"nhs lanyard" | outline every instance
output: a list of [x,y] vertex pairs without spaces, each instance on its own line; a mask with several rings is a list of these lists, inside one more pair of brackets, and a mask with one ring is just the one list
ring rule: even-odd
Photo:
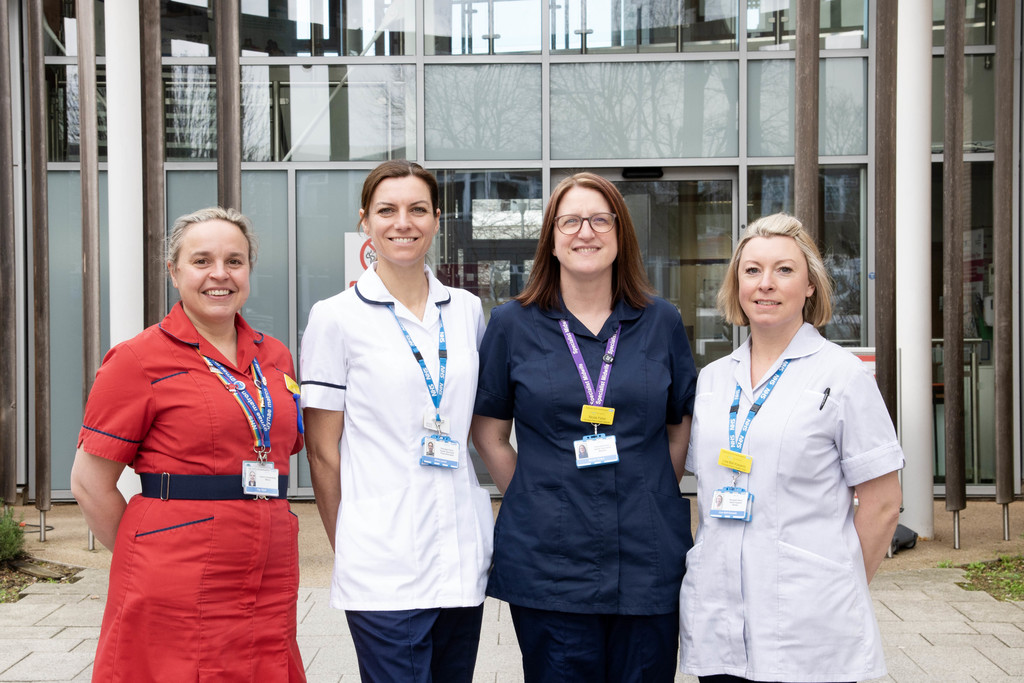
[[589,405],[598,406],[603,406],[605,398],[612,365],[621,329],[620,324],[615,333],[607,343],[596,390],[588,369],[580,351],[575,335],[571,332],[567,321],[563,319],[558,322],[562,331],[584,387]]
[[741,452],[749,426],[752,421],[769,396],[791,360],[787,359],[780,366],[759,394],[751,407],[738,435],[736,433],[736,427],[741,389],[739,383],[737,383],[732,404],[730,408],[729,422],[730,442],[730,448],[737,453]]
[[271,450],[270,434],[273,417],[273,405],[267,383],[257,360],[254,358],[251,365],[258,401],[248,392],[243,381],[236,379],[224,365],[200,353],[210,370],[217,376],[239,404],[253,434],[254,442],[254,451],[261,460],[266,460],[267,455]]
[[436,387],[433,381],[422,355],[409,333],[398,317],[393,304],[389,304],[388,308],[392,313],[421,369],[429,393],[435,408],[435,419],[437,424],[441,425],[440,407],[444,389],[446,373],[447,352],[446,347],[446,339],[442,316],[439,308],[439,322],[440,326],[438,346],[439,364],[439,377]]

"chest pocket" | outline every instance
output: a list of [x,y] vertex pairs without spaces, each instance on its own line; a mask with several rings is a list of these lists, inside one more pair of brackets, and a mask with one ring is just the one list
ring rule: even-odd
[[792,481],[817,481],[838,464],[839,455],[835,440],[838,415],[838,402],[832,394],[826,399],[824,392],[808,389],[803,391],[793,404],[785,424],[780,455],[780,472]]

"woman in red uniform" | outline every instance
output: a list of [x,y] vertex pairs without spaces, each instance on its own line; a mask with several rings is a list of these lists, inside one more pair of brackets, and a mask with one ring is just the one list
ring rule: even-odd
[[[249,296],[249,274],[257,252],[249,220],[234,210],[211,207],[177,219],[169,240],[168,270],[181,299],[162,322],[110,350],[98,372],[87,404],[71,478],[72,490],[92,531],[113,553],[108,596],[93,673],[95,681],[305,681],[296,638],[296,605],[298,584],[297,521],[286,500],[289,456],[303,447],[291,355],[282,343],[253,330],[238,313]],[[141,475],[143,492],[126,503],[115,485],[126,464]]]

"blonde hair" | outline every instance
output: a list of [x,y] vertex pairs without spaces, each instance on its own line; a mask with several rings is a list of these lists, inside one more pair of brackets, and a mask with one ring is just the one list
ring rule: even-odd
[[194,225],[214,220],[222,220],[233,224],[239,228],[247,242],[249,264],[250,268],[254,267],[258,252],[258,241],[254,233],[251,221],[244,215],[235,209],[218,207],[209,207],[181,216],[176,219],[171,228],[167,241],[166,254],[167,262],[176,265],[184,237],[187,230]]
[[780,236],[793,238],[804,256],[808,267],[808,278],[814,289],[812,295],[806,299],[803,309],[803,319],[815,327],[821,327],[828,323],[832,315],[832,284],[817,246],[798,219],[785,213],[776,213],[761,218],[750,224],[743,232],[736,246],[717,297],[718,307],[727,322],[734,325],[748,325],[749,321],[740,304],[738,279],[739,263],[746,243],[756,237],[768,238]]

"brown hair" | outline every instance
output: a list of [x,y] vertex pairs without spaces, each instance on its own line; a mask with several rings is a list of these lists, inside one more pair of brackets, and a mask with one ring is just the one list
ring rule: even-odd
[[214,220],[222,220],[233,224],[238,227],[247,241],[249,266],[254,267],[258,252],[258,239],[254,233],[251,221],[244,215],[235,209],[218,207],[209,207],[178,217],[171,227],[166,246],[167,260],[169,264],[176,264],[179,256],[182,242],[186,231],[193,225]]
[[817,246],[798,219],[785,213],[777,213],[763,217],[752,223],[744,230],[735,249],[717,297],[718,307],[727,322],[736,325],[748,325],[749,321],[739,302],[738,270],[743,248],[750,239],[757,237],[769,238],[779,236],[793,238],[803,254],[808,265],[808,278],[814,289],[812,295],[806,299],[803,309],[803,319],[815,327],[823,327],[832,317],[832,284]]
[[431,211],[435,213],[439,205],[439,192],[437,180],[433,174],[417,163],[402,159],[386,161],[380,164],[370,172],[364,182],[361,197],[361,209],[367,212],[374,193],[381,182],[387,179],[414,176],[424,181],[428,186],[431,199]]
[[646,306],[655,292],[648,280],[634,226],[624,200],[618,189],[606,178],[583,171],[560,182],[552,192],[545,210],[531,275],[526,288],[515,298],[524,305],[535,304],[545,310],[559,309],[560,275],[559,263],[553,252],[554,244],[555,219],[559,204],[566,192],[573,188],[578,187],[597,191],[606,199],[617,218],[617,255],[613,265],[612,278],[613,303],[623,300],[635,308],[642,308]]

